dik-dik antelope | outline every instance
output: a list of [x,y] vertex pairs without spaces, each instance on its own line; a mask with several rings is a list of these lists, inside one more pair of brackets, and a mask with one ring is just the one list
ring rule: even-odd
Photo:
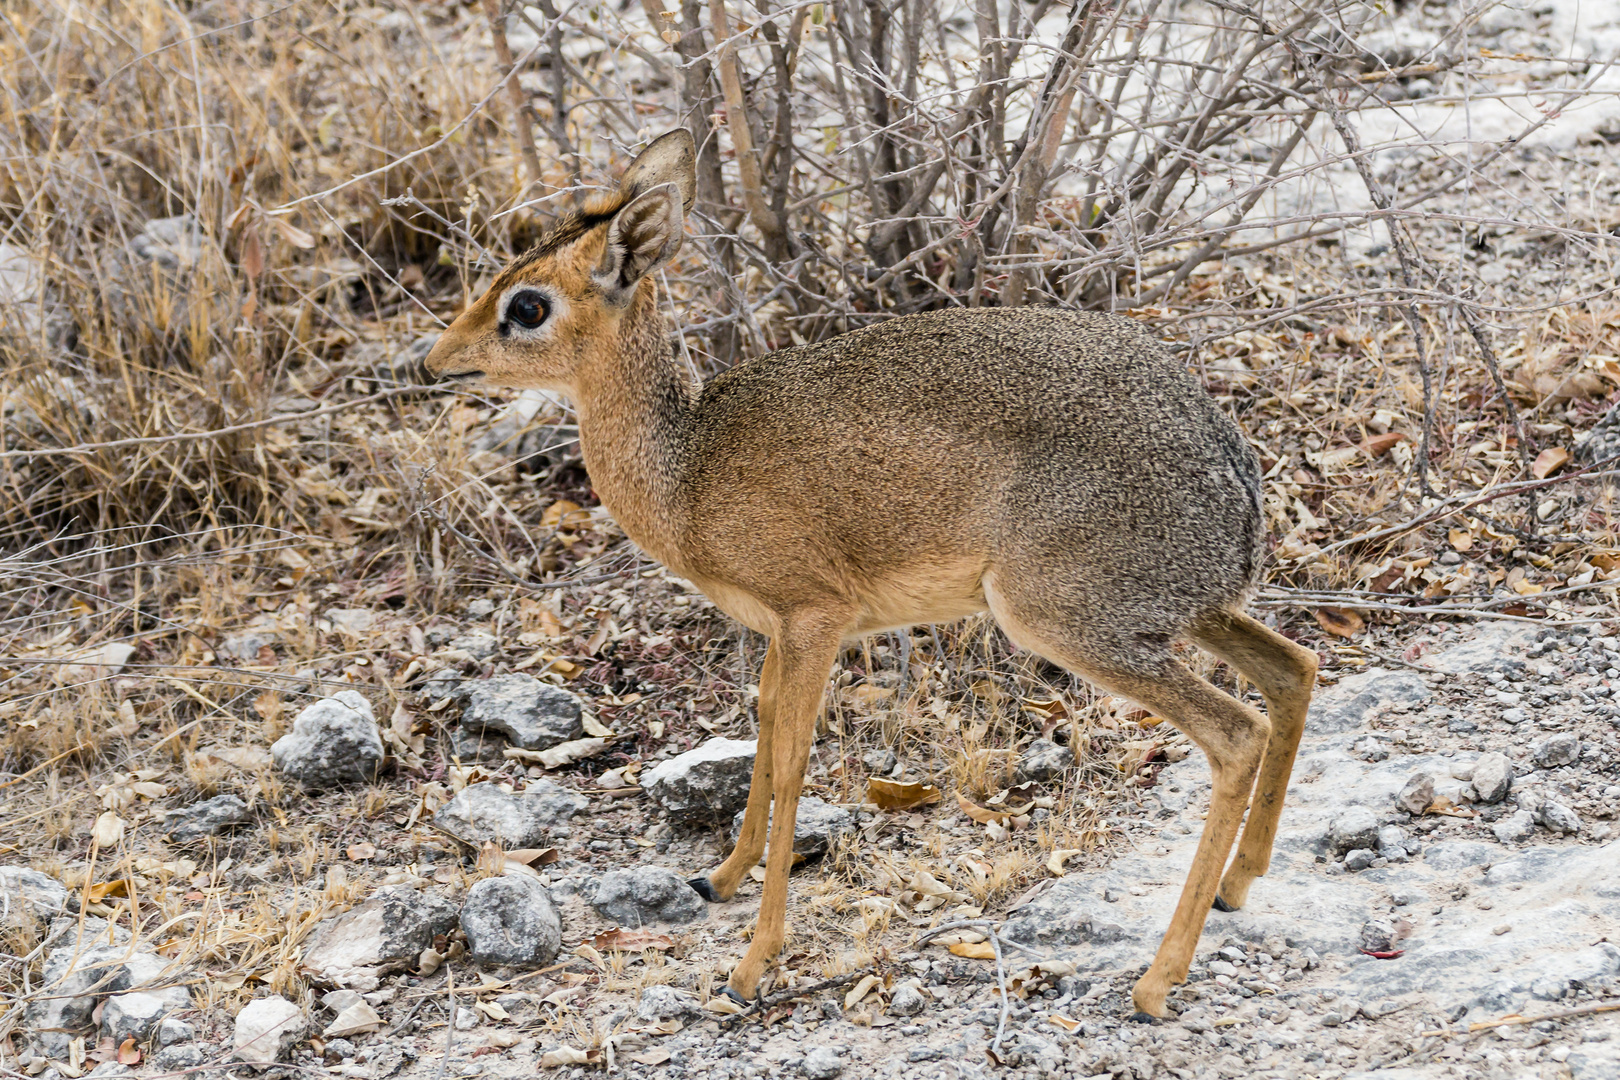
[[[513,261],[440,338],[425,363],[435,375],[470,385],[553,390],[574,402],[585,464],[600,499],[635,543],[770,642],[760,679],[758,749],[740,838],[728,859],[692,885],[709,901],[729,900],[770,843],[760,913],[751,945],[728,979],[732,996],[750,999],[782,944],[797,799],[829,673],[844,644],[880,630],[951,620],[988,610],[1013,642],[1169,719],[1207,753],[1214,774],[1211,807],[1186,885],[1155,959],[1133,990],[1138,1017],[1166,1016],[1166,993],[1185,978],[1208,910],[1242,907],[1254,878],[1265,873],[1317,669],[1315,655],[1242,613],[1261,561],[1263,532],[1257,459],[1234,424],[1163,347],[1126,318],[1049,308],[953,309],[900,317],[829,340],[749,360],[699,386],[673,360],[652,274],[678,252],[695,188],[693,141],[679,129],[654,140],[626,171],[617,190],[562,218],[537,247]],[[1188,639],[1234,666],[1262,691],[1270,719],[1188,671],[1172,648]],[[1224,866],[1248,808],[1232,865]]]

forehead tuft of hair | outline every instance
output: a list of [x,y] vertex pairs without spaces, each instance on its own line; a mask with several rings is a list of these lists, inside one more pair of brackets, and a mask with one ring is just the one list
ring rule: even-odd
[[553,255],[582,238],[593,230],[608,223],[629,200],[627,193],[614,192],[596,195],[584,201],[578,209],[562,214],[536,245],[514,259],[500,276],[492,290],[504,287],[514,276],[543,258]]

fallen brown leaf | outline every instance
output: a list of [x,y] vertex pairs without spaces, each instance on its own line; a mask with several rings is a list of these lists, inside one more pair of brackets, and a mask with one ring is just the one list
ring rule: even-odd
[[1549,447],[1538,454],[1532,465],[1531,471],[1534,478],[1539,479],[1545,479],[1565,466],[1572,459],[1569,451],[1561,447]]
[[365,861],[373,859],[378,855],[377,848],[369,842],[362,842],[350,846],[346,850],[347,857],[352,861]]
[[957,799],[961,810],[977,823],[986,824],[993,822],[1003,824],[1012,816],[1008,812],[991,810],[974,804],[959,793]]
[[630,929],[616,928],[596,935],[592,940],[592,945],[599,950],[617,950],[625,952],[641,952],[651,950],[671,950],[676,946],[672,935],[645,929]]
[[1330,607],[1318,608],[1315,614],[1316,620],[1325,632],[1338,637],[1349,638],[1362,631],[1365,627],[1364,619],[1354,611]]
[[919,783],[905,783],[873,778],[868,781],[866,801],[876,804],[881,810],[892,811],[906,810],[939,802],[942,795],[936,786]]
[[1394,446],[1407,438],[1403,433],[1395,432],[1388,432],[1370,436],[1361,444],[1360,449],[1370,458],[1376,458],[1387,452]]
[[961,957],[973,959],[995,959],[995,948],[989,941],[976,943],[956,943],[949,946],[949,951],[953,954]]

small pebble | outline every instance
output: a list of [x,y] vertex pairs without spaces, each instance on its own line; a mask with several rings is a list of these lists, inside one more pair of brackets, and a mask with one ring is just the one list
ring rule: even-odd
[[1510,924],[1500,924],[1495,926],[1492,931],[1493,935],[1500,936],[1510,932],[1512,928]]

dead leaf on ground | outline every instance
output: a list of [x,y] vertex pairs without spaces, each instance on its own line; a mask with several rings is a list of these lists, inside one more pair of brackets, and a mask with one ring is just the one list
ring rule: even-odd
[[1061,1028],[1065,1031],[1071,1033],[1077,1030],[1080,1026],[1080,1021],[1075,1019],[1061,1014],[1054,1013],[1048,1015],[1046,1019],[1051,1023]]
[[533,867],[550,865],[559,861],[560,855],[557,849],[552,847],[541,849],[529,848],[515,849],[504,853],[505,859],[510,862],[514,862]]
[[1060,699],[1043,700],[1023,699],[1021,704],[1025,710],[1046,720],[1053,721],[1063,719],[1069,714],[1064,702]]
[[577,1065],[589,1063],[592,1059],[591,1052],[566,1046],[556,1048],[541,1055],[537,1064],[544,1068],[551,1068],[566,1065]]
[[1064,865],[1069,859],[1081,853],[1081,849],[1053,849],[1045,867],[1056,877],[1061,877],[1065,874]]
[[851,1009],[862,1001],[871,990],[881,985],[882,979],[874,974],[868,974],[855,984],[845,996],[844,1007],[846,1011]]
[[605,751],[609,744],[607,739],[597,737],[567,741],[543,751],[534,751],[513,747],[505,749],[503,753],[506,758],[521,761],[527,764],[539,764],[548,769],[554,769],[595,756]]
[[1376,458],[1387,452],[1394,446],[1406,438],[1403,433],[1395,432],[1386,433],[1370,436],[1361,444],[1360,449],[1370,458]]
[[625,1059],[632,1062],[648,1066],[653,1066],[665,1063],[671,1058],[671,1052],[663,1047],[655,1047],[647,1050],[632,1054],[626,1054]]
[[122,841],[126,822],[114,812],[109,810],[99,815],[92,830],[92,841],[98,846],[104,848],[111,847]]
[[1349,638],[1365,629],[1364,619],[1354,611],[1331,607],[1318,608],[1315,614],[1316,620],[1324,631],[1338,637]]
[[999,824],[1005,824],[1012,815],[1005,811],[997,811],[978,806],[958,793],[957,798],[961,810],[976,823],[985,824],[993,822]]
[[1571,458],[1569,451],[1561,447],[1550,447],[1540,452],[1533,462],[1531,471],[1534,478],[1539,479],[1545,479],[1565,466]]
[[369,842],[362,842],[349,846],[346,850],[347,857],[352,861],[367,861],[375,858],[378,853],[377,848]]
[[88,890],[88,898],[90,902],[97,903],[109,897],[128,897],[131,883],[128,879],[117,879],[94,884]]
[[995,959],[995,947],[988,941],[977,943],[958,942],[949,946],[949,951],[956,956],[972,959]]
[[142,1056],[133,1037],[128,1037],[119,1045],[117,1053],[117,1063],[129,1066],[140,1063]]
[[641,952],[651,950],[669,951],[675,947],[675,940],[671,935],[645,929],[632,929],[616,928],[596,935],[592,940],[593,946],[600,950],[616,950],[624,952]]
[[919,783],[905,783],[873,778],[868,781],[866,801],[875,804],[881,809],[887,811],[907,810],[939,802],[942,793],[936,786]]
[[1449,529],[1448,534],[1448,539],[1453,549],[1459,552],[1466,552],[1472,548],[1474,540],[1473,534],[1467,530],[1457,529]]
[[727,996],[716,996],[703,1003],[702,1008],[707,1011],[728,1015],[733,1015],[743,1011],[745,1007]]
[[1444,796],[1436,796],[1427,809],[1423,810],[1424,816],[1429,814],[1465,818],[1472,818],[1476,816],[1475,812],[1458,807],[1448,798]]

